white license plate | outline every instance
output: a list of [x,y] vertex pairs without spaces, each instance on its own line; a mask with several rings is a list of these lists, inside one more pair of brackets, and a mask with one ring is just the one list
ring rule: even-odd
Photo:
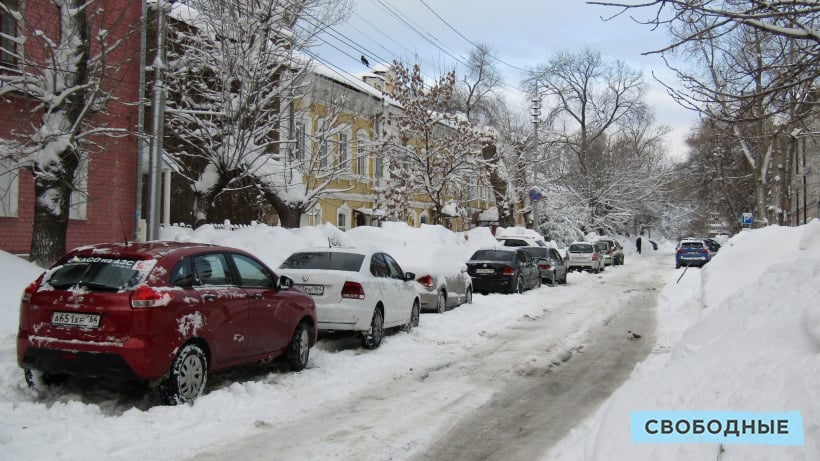
[[101,315],[97,314],[70,313],[66,312],[54,312],[52,315],[51,323],[55,325],[76,326],[86,328],[99,328]]
[[495,270],[491,268],[478,268],[475,270],[476,274],[491,274],[495,272]]
[[307,293],[307,294],[314,295],[322,295],[325,288],[321,285],[299,285],[301,289]]

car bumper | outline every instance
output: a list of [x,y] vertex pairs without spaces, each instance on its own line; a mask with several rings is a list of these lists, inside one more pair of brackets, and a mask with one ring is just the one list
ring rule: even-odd
[[472,283],[474,291],[479,292],[511,292],[515,285],[515,278],[511,277],[506,277],[504,278],[472,278]]
[[19,367],[29,368],[52,374],[67,374],[88,377],[96,377],[122,381],[137,380],[151,380],[160,378],[166,375],[173,359],[173,350],[162,350],[148,338],[130,337],[121,341],[113,340],[105,342],[79,341],[63,341],[27,335],[20,335],[17,342]]
[[316,305],[317,323],[319,331],[369,331],[375,306],[366,305],[360,302],[346,300],[339,304],[327,305]]

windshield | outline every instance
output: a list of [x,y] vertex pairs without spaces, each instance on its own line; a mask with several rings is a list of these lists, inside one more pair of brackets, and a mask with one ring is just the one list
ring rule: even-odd
[[85,288],[96,291],[109,291],[113,292],[130,289],[143,282],[156,264],[156,260],[141,260],[95,257],[74,257],[62,265],[54,269],[48,278],[47,283],[56,289],[67,289],[72,287]]
[[353,253],[331,252],[302,252],[293,254],[284,261],[279,268],[288,269],[317,269],[359,272],[365,255]]

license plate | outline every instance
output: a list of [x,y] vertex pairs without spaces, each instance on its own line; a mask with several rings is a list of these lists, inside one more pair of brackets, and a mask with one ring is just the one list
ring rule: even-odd
[[311,295],[322,295],[325,288],[321,285],[299,285],[302,290]]
[[478,268],[475,270],[476,274],[491,274],[495,272],[495,270],[491,268]]
[[101,315],[97,314],[70,313],[66,312],[54,312],[52,315],[51,323],[55,325],[74,326],[86,328],[99,328]]

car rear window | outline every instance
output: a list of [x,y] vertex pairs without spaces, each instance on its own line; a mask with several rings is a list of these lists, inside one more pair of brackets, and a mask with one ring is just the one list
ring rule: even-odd
[[491,261],[509,261],[513,260],[515,253],[510,251],[488,250],[477,250],[473,255],[470,260]]
[[318,269],[344,271],[359,271],[362,265],[364,258],[363,254],[336,252],[302,252],[298,253],[294,253],[279,266],[284,269]]
[[70,259],[62,265],[54,268],[47,278],[46,283],[56,289],[83,288],[93,291],[108,291],[113,292],[130,289],[143,282],[156,264],[155,259],[145,260],[114,258],[109,258],[93,256],[79,256]]
[[528,242],[524,240],[518,239],[498,239],[498,241],[502,243],[504,246],[517,247],[524,247],[529,246]]
[[591,253],[593,252],[593,248],[591,244],[571,244],[568,251],[570,252],[577,253]]
[[525,252],[534,258],[546,258],[547,256],[548,249],[544,247],[527,247],[519,249],[524,252]]
[[681,244],[681,248],[690,249],[699,249],[703,248],[703,243],[699,242],[682,242]]

